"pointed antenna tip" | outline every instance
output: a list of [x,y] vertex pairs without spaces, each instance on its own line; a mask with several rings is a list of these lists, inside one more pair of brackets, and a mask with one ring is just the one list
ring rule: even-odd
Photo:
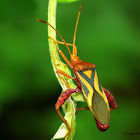
[[40,19],[35,19],[38,21],[40,21]]
[[39,19],[35,19],[40,22],[47,23],[44,21]]
[[82,7],[82,5],[79,6],[79,11],[81,11]]

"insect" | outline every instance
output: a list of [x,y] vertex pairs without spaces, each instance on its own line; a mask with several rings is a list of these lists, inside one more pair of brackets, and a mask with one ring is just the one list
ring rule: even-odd
[[[90,63],[79,59],[77,55],[77,48],[75,44],[76,38],[77,25],[78,25],[79,18],[81,11],[81,6],[80,6],[76,23],[73,40],[73,44],[67,43],[66,42],[55,28],[47,22],[46,22],[42,20],[38,19],[38,21],[45,23],[52,27],[55,30],[62,40],[62,42],[54,39],[50,37],[49,38],[53,40],[57,47],[58,51],[65,61],[69,67],[73,70],[75,77],[75,78],[60,70],[56,70],[57,75],[62,75],[72,79],[76,81],[77,83],[77,88],[75,89],[69,89],[69,87],[67,84],[68,89],[61,93],[55,105],[55,108],[58,115],[63,122],[64,122],[68,129],[68,131],[65,137],[64,138],[69,134],[70,130],[71,130],[69,125],[62,115],[61,114],[59,110],[60,108],[65,102],[72,93],[77,93],[81,91],[81,89],[83,93],[88,105],[88,107],[78,108],[75,110],[87,110],[89,109],[93,114],[94,115],[97,126],[98,129],[103,132],[107,130],[109,128],[110,114],[110,110],[114,110],[117,106],[116,102],[113,96],[107,89],[103,88],[99,82],[97,75],[96,68],[95,64]],[[69,52],[70,56],[70,62],[64,54],[60,49],[58,45],[59,44],[64,44],[67,48]],[[72,46],[73,48],[72,52],[70,51],[69,46]]]

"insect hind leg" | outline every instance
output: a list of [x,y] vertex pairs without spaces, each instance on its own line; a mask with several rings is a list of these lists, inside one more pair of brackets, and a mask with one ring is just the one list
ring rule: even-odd
[[109,92],[111,91],[106,90],[108,89],[103,88],[104,91],[108,100],[110,107],[111,107],[110,110],[113,110],[117,108],[117,104],[115,99],[114,96]]
[[65,119],[61,114],[59,110],[60,108],[65,102],[72,93],[77,93],[81,91],[81,89],[79,88],[75,88],[77,89],[70,89],[66,90],[63,92],[62,92],[57,101],[55,105],[55,108],[58,115],[60,119],[64,122],[68,129],[68,131],[64,138],[68,135],[71,129],[68,123]]
[[96,122],[97,128],[102,132],[106,131],[109,127],[109,124],[105,125],[101,124],[94,116]]

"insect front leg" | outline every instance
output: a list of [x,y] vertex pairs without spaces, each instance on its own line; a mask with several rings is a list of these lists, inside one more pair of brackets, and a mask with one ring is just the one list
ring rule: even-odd
[[106,89],[104,87],[103,89],[107,97],[109,104],[111,108],[109,109],[114,110],[116,107],[117,109],[117,104],[115,99],[114,96],[110,93],[111,92]]
[[[47,37],[51,39],[56,43],[65,45],[64,42],[59,41],[52,38],[52,37],[49,36]],[[67,43],[65,43],[69,46],[73,46],[73,44]]]
[[68,74],[61,70],[58,70],[57,68],[56,73],[58,74],[62,74],[62,75],[67,77],[75,81],[76,81],[76,78],[74,78]]
[[61,114],[59,110],[60,108],[65,102],[72,93],[77,93],[81,91],[81,89],[79,88],[75,88],[77,89],[70,89],[66,90],[63,92],[62,92],[57,101],[55,105],[55,108],[58,115],[60,119],[64,122],[68,129],[68,131],[64,138],[68,135],[71,129],[68,123]]

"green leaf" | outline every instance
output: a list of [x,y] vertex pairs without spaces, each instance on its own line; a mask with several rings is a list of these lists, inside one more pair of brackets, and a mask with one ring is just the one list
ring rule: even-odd
[[57,0],[57,2],[63,3],[67,3],[79,1],[80,0]]

